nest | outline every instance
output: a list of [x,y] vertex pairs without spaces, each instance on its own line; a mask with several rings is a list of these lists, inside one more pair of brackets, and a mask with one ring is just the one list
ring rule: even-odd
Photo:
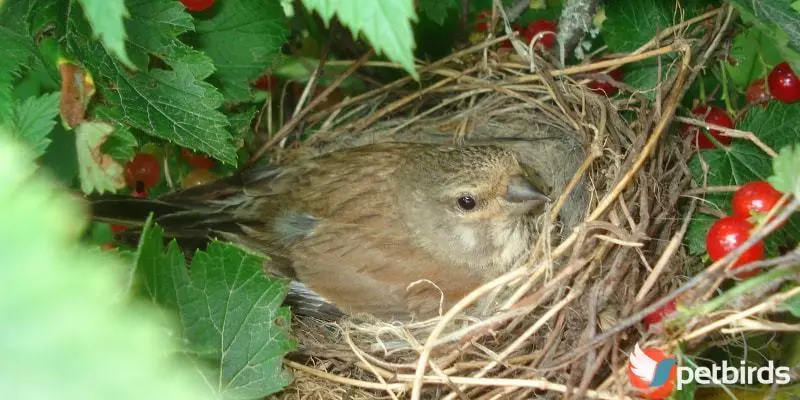
[[[698,201],[683,196],[693,185],[686,162],[693,153],[690,144],[667,132],[682,94],[720,43],[732,16],[727,6],[668,28],[636,52],[599,62],[560,69],[514,38],[515,53],[502,57],[489,48],[507,37],[492,39],[420,68],[422,88],[405,78],[320,111],[313,111],[336,84],[304,108],[268,142],[278,144],[301,125],[315,133],[295,150],[275,150],[272,155],[283,160],[343,147],[388,140],[467,143],[502,137],[518,138],[530,131],[540,132],[537,137],[557,138],[552,151],[580,151],[577,162],[564,164],[564,173],[541,172],[556,199],[541,219],[540,235],[526,264],[484,285],[442,315],[431,320],[389,323],[358,316],[334,323],[299,317],[293,323],[299,349],[285,363],[295,371],[295,381],[279,396],[284,398],[355,399],[392,398],[506,398],[557,397],[620,398],[629,392],[623,366],[634,343],[672,347],[680,340],[690,345],[719,332],[713,315],[678,316],[660,327],[660,336],[644,331],[640,319],[678,296],[689,305],[705,302],[725,276],[724,265],[719,263],[692,279],[685,278],[699,262],[686,255],[680,245]],[[623,95],[613,100],[585,89],[584,82],[618,66],[652,57],[669,64],[668,73],[652,93],[639,93],[622,84]],[[466,315],[463,311],[476,302],[485,305],[484,313]],[[338,81],[359,68],[376,66],[361,58]]]

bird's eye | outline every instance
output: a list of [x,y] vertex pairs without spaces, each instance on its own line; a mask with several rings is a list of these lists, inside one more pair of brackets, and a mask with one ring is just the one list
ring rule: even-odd
[[470,195],[464,195],[457,199],[458,206],[463,210],[468,211],[474,209],[476,205],[476,202],[474,198]]

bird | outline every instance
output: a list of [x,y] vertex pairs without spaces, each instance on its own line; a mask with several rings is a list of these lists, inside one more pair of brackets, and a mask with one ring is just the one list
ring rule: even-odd
[[219,180],[150,199],[105,195],[91,202],[94,219],[112,223],[141,224],[152,211],[155,222],[174,238],[214,238],[229,241],[270,257],[265,264],[266,273],[291,279],[290,289],[306,298],[306,310],[324,308],[346,315],[365,313],[384,320],[402,320],[437,316],[475,288],[523,263],[536,237],[536,219],[550,198],[529,179],[515,152],[496,145],[447,145],[391,142],[372,144],[338,150],[279,166],[251,168]]

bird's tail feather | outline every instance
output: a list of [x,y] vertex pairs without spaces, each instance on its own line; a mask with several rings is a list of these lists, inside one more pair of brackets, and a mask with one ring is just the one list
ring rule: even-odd
[[176,237],[207,237],[213,232],[237,233],[242,230],[231,212],[224,209],[198,203],[185,203],[174,201],[158,199],[145,199],[114,195],[112,196],[105,195],[91,200],[92,217],[98,221],[122,225],[134,229],[143,227],[146,220],[152,214],[155,222],[165,230],[167,236]]

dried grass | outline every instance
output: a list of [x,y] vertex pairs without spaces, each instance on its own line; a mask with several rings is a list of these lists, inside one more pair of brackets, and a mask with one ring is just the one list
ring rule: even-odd
[[[622,399],[628,391],[623,367],[634,342],[672,349],[680,342],[690,346],[726,333],[787,328],[760,318],[798,290],[774,294],[777,284],[795,275],[800,254],[794,253],[758,266],[777,265],[765,279],[713,298],[735,253],[688,279],[698,261],[689,257],[680,244],[699,205],[699,196],[716,188],[693,188],[686,162],[692,154],[692,145],[666,133],[685,90],[720,44],[731,18],[731,9],[724,7],[668,28],[638,51],[601,62],[558,69],[515,38],[516,55],[501,58],[488,47],[506,38],[491,39],[431,64],[420,65],[421,88],[404,78],[317,112],[313,110],[321,98],[314,99],[268,141],[261,151],[281,160],[327,150],[331,144],[354,145],[383,140],[470,141],[471,133],[492,122],[530,126],[545,132],[566,132],[577,135],[587,155],[574,176],[554,184],[563,193],[542,222],[543,231],[527,264],[483,285],[439,318],[408,323],[389,323],[358,316],[336,323],[297,317],[294,328],[300,346],[285,364],[295,371],[295,382],[279,397],[296,399],[456,398],[475,399],[550,397]],[[675,54],[675,58],[655,94],[635,93],[628,87],[613,101],[586,90],[581,84],[598,72],[642,59]],[[572,229],[559,230],[556,219],[568,198],[585,189],[587,210]],[[644,316],[679,296],[684,307],[661,328],[646,333],[639,322]],[[316,132],[299,151],[288,151],[278,146],[301,125]],[[767,234],[800,205],[796,199],[780,210],[777,221],[762,227],[757,236]],[[368,63],[366,56],[353,64],[338,82],[365,65],[391,67],[391,63]],[[461,311],[478,302],[492,306],[488,313],[468,316]],[[440,133],[436,140],[425,136],[431,132]]]

